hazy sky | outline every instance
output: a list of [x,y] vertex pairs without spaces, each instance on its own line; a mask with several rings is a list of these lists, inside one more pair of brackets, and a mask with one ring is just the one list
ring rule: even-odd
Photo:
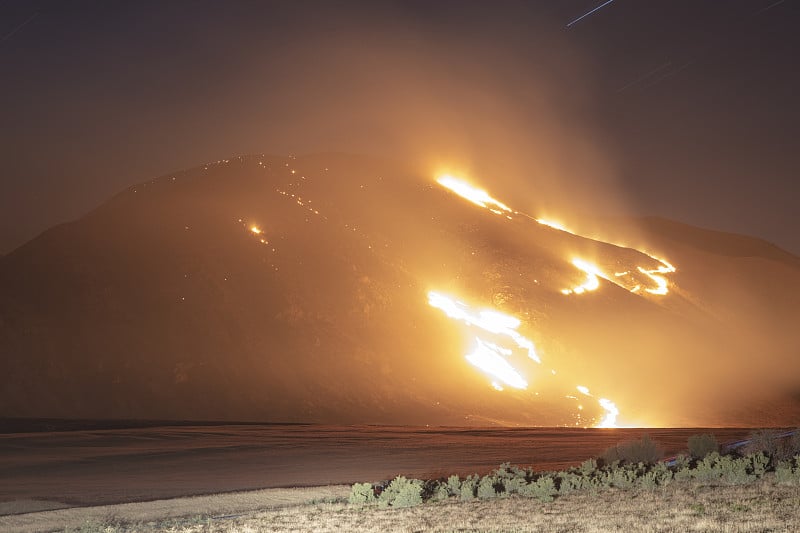
[[268,152],[276,154],[342,151],[379,154],[471,168],[481,182],[517,188],[535,206],[566,210],[573,199],[579,210],[661,215],[700,226],[760,236],[800,255],[797,208],[800,161],[800,69],[796,68],[800,47],[800,3],[792,0],[706,1],[614,1],[574,23],[603,0],[484,2],[447,1],[341,2],[0,0],[0,253],[6,253],[53,225],[78,217],[128,185],[200,163],[244,153]]

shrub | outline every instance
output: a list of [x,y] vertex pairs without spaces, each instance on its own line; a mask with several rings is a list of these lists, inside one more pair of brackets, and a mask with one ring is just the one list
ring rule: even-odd
[[382,491],[378,499],[379,506],[383,508],[390,506],[395,507],[410,507],[422,503],[422,498],[423,482],[419,480],[409,480],[402,476],[398,476]]
[[450,496],[455,496],[460,495],[461,485],[461,481],[459,475],[451,475],[447,481],[447,489]]
[[783,484],[796,484],[800,485],[800,455],[798,455],[792,460],[779,462],[775,469],[776,482]]
[[775,462],[786,461],[791,461],[796,455],[800,454],[800,429],[796,429],[791,435],[779,440],[776,453],[774,457]]
[[439,483],[433,491],[431,499],[435,501],[442,501],[448,499],[450,496],[450,492],[447,483]]
[[749,442],[743,446],[742,450],[744,455],[763,453],[769,457],[775,456],[779,445],[778,432],[770,429],[765,429],[751,433],[748,438]]
[[603,486],[610,486],[622,489],[629,489],[633,487],[636,482],[637,476],[637,471],[636,467],[624,467],[613,468],[603,476]]
[[371,483],[356,483],[351,487],[351,491],[347,501],[353,505],[363,505],[375,502],[375,496],[373,487]]
[[494,498],[498,496],[495,486],[499,481],[493,476],[489,475],[490,476],[484,476],[480,481],[477,488],[477,494],[478,498],[483,499],[489,499]]
[[[751,472],[755,456],[735,459],[729,456],[720,456],[714,466],[719,473],[719,478],[723,481],[730,484],[744,484],[755,480],[757,476]],[[759,457],[765,458],[765,456],[759,454]]]
[[690,479],[691,477],[700,481],[716,481],[721,477],[721,473],[716,467],[717,462],[720,458],[720,455],[716,452],[712,452],[706,456],[703,460],[697,463],[694,469],[688,470]]
[[639,463],[650,464],[656,463],[663,455],[663,450],[652,441],[648,435],[644,435],[641,439],[622,443],[608,449],[603,453],[602,458],[606,464],[612,464],[617,461],[622,463],[635,464]]
[[715,436],[711,434],[701,434],[688,437],[688,447],[691,457],[698,459],[703,459],[710,453],[715,452],[719,452],[719,445]]
[[588,476],[595,472],[598,466],[596,460],[592,459],[588,459],[581,464],[579,468],[580,471],[584,476]]
[[460,496],[461,500],[466,501],[471,500],[475,498],[476,487],[478,482],[478,475],[471,475],[464,479],[460,487]]
[[502,480],[505,491],[508,494],[513,494],[520,493],[522,487],[528,484],[524,476],[522,477],[517,477],[505,479]]
[[642,488],[646,490],[654,490],[658,485],[658,479],[657,475],[655,471],[649,471],[651,472],[646,472],[641,475],[636,479],[636,483]]
[[665,486],[671,483],[674,477],[673,471],[663,462],[658,462],[653,468],[651,472],[654,474],[656,484],[659,486]]
[[534,498],[544,502],[548,502],[552,501],[554,496],[557,492],[553,478],[547,476],[543,476],[535,481],[528,483],[521,487],[519,493],[524,496]]

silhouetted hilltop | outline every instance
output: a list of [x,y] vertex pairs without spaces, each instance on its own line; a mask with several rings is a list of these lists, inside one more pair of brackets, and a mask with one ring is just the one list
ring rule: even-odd
[[[552,229],[514,211],[492,211],[465,200],[413,167],[371,158],[330,154],[304,157],[250,156],[216,162],[132,186],[79,220],[56,226],[0,259],[0,372],[3,376],[0,417],[40,417],[241,420],[348,423],[590,425],[604,415],[596,400],[604,396],[616,402],[625,420],[657,424],[790,424],[799,403],[783,391],[797,390],[799,340],[792,327],[799,321],[800,277],[796,257],[756,239],[704,230],[661,219],[644,219],[638,229],[678,271],[668,274],[669,294],[656,296],[652,272],[663,265],[644,251]],[[493,378],[464,359],[476,342],[475,327],[429,304],[430,290],[464,302],[474,310],[489,308],[519,318],[518,334],[535,342],[541,365],[514,348],[507,356],[526,379],[527,388],[492,387]],[[563,291],[583,284],[588,275],[570,262],[577,257],[592,261],[604,273],[596,290],[566,295]],[[516,338],[497,330],[486,337],[494,343]],[[589,387],[592,397],[575,391],[578,385]]]

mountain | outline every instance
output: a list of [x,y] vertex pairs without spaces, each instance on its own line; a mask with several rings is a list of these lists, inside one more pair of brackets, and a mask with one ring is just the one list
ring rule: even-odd
[[560,228],[519,211],[511,199],[469,196],[477,191],[455,180],[439,182],[411,165],[365,157],[325,154],[299,157],[246,156],[220,161],[132,186],[79,220],[54,227],[0,259],[0,376],[0,416],[35,417],[242,420],[331,423],[593,425],[610,416],[619,408],[619,423],[658,425],[788,425],[800,415],[800,335],[800,259],[762,240],[705,230],[658,218],[578,220],[576,228]]

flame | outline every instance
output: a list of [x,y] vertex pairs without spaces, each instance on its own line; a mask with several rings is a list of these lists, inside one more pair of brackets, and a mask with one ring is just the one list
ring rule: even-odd
[[587,277],[586,281],[582,284],[571,289],[563,289],[561,292],[566,295],[573,294],[583,294],[584,292],[596,290],[600,285],[599,278],[608,279],[599,269],[596,265],[580,259],[573,259],[572,264],[577,268],[586,273]]
[[602,408],[606,410],[606,414],[604,417],[595,427],[600,428],[614,428],[618,427],[616,423],[617,416],[619,415],[619,410],[613,401],[601,397],[598,402]]
[[645,289],[646,292],[657,295],[664,295],[668,293],[668,282],[661,274],[667,274],[675,272],[676,268],[671,264],[665,260],[653,256],[649,256],[662,264],[661,266],[655,269],[647,270],[641,267],[637,267],[639,271],[647,276],[655,282],[658,288],[653,289]]
[[[439,184],[471,202],[488,210],[495,214],[504,216],[510,220],[515,219],[510,215],[518,215],[531,219],[544,226],[573,235],[590,238],[576,233],[565,227],[563,223],[549,219],[537,218],[514,210],[493,197],[486,191],[468,184],[465,180],[454,177],[449,174],[443,174],[436,180]],[[599,288],[599,278],[605,279],[635,294],[639,294],[642,286],[630,271],[614,273],[615,277],[624,279],[614,279],[602,273],[597,266],[580,259],[574,259],[572,263],[587,274],[587,282],[571,289],[561,289],[562,295],[583,294]],[[636,251],[661,264],[656,269],[647,269],[641,266],[636,266],[636,271],[648,278],[655,284],[654,288],[644,288],[646,293],[662,296],[669,293],[669,284],[664,275],[676,272],[676,268],[667,261],[650,254],[642,250],[636,249]],[[618,244],[590,237],[594,240],[625,248],[629,247]]]
[[473,187],[463,180],[454,177],[448,174],[439,177],[437,181],[439,184],[471,202],[477,205],[488,209],[497,214],[503,215],[503,211],[510,213],[513,212],[509,207],[490,196],[487,191]]
[[[505,337],[507,342],[516,348],[526,350],[529,358],[541,364],[532,341],[517,331],[521,323],[518,318],[492,310],[473,310],[467,304],[431,290],[428,294],[429,305],[444,312],[448,317],[496,336]],[[504,391],[503,385],[521,390],[528,389],[528,382],[519,369],[515,368],[509,359],[515,350],[506,346],[501,346],[477,335],[475,339],[475,348],[464,357],[469,363],[483,372],[492,379],[491,386],[498,391]],[[606,399],[600,399],[598,403],[605,410],[605,414],[596,427],[616,427],[616,421],[619,411],[614,403]],[[587,396],[592,396],[587,387],[579,385],[575,389]],[[582,411],[584,406],[579,405],[577,410]],[[556,370],[551,370],[552,375],[556,374]],[[573,395],[568,398],[577,399]]]
[[515,330],[521,325],[517,318],[494,311],[486,310],[474,312],[464,303],[452,299],[431,290],[428,294],[428,302],[432,307],[442,310],[450,318],[462,321],[468,325],[475,326],[489,333],[509,337],[518,347],[527,351],[528,357],[536,362],[542,363],[535,350],[534,343]]
[[250,228],[249,228],[252,233],[258,235],[262,233],[262,231],[259,227],[255,225],[251,225]]
[[[614,402],[605,398],[599,398],[598,403],[606,412],[604,416],[594,427],[599,428],[618,428],[616,421],[617,417],[619,414],[619,410]],[[579,384],[576,389],[584,395],[589,397],[593,397],[588,388]],[[578,409],[582,409],[581,405]]]
[[[472,365],[511,387],[518,389],[527,389],[528,383],[512,365],[505,359],[504,355],[505,350],[500,349],[496,346],[482,341],[478,338],[476,338],[477,345],[474,351],[465,357]],[[496,382],[492,385],[497,389]]]
[[542,219],[538,218],[534,220],[539,224],[564,232],[569,233],[574,235],[574,233],[566,228],[562,223],[550,220]]

